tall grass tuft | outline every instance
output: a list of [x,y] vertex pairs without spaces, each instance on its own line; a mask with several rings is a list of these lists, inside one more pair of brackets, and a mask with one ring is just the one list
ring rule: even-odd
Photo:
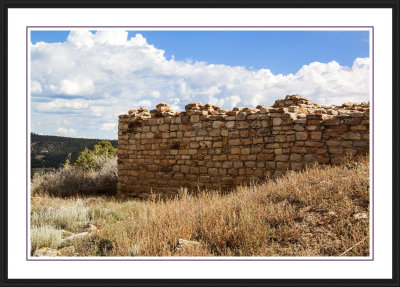
[[43,224],[49,225],[55,227],[59,229],[64,229],[73,232],[81,230],[83,225],[87,225],[90,221],[88,213],[88,209],[82,200],[78,199],[75,201],[70,201],[70,203],[57,208],[51,207],[36,207],[31,210],[31,226],[39,226]]
[[40,226],[31,226],[30,230],[31,246],[31,255],[37,249],[44,247],[57,248],[62,242],[62,231],[58,230],[51,226],[47,225],[42,225]]

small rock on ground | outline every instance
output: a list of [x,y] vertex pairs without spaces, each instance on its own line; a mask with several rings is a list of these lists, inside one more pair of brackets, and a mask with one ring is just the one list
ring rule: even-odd
[[191,241],[183,239],[178,239],[178,243],[176,249],[177,250],[181,250],[186,247],[198,245],[200,245],[200,243],[196,241]]
[[61,255],[60,251],[53,249],[52,249],[48,247],[43,247],[34,251],[33,256],[38,257],[54,257],[59,256]]
[[61,256],[74,256],[75,254],[75,247],[73,246],[70,246],[66,247],[59,249],[59,251],[61,254]]

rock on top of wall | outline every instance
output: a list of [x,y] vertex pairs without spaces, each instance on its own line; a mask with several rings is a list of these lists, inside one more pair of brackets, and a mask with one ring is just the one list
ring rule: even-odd
[[255,108],[245,107],[235,107],[231,110],[222,109],[221,107],[210,104],[202,104],[199,102],[188,103],[185,107],[185,111],[180,112],[176,112],[171,108],[169,104],[163,103],[159,103],[154,110],[149,111],[145,108],[133,109],[129,110],[128,115],[120,115],[120,118],[129,118],[133,117],[143,119],[175,116],[196,115],[209,117],[210,116],[230,116],[258,114],[281,113],[308,114],[315,114],[338,115],[354,113],[356,110],[361,112],[369,110],[369,102],[365,102],[358,104],[349,102],[345,103],[340,106],[333,105],[327,106],[315,103],[308,99],[297,94],[293,95],[288,95],[283,99],[276,100],[273,106],[259,105]]

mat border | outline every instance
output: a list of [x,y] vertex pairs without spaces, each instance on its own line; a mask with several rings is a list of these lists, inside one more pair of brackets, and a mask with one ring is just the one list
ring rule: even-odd
[[[1,199],[0,254],[0,286],[129,286],[248,286],[395,286],[399,286],[399,197],[398,193],[399,187],[399,128],[400,118],[398,113],[400,109],[399,102],[399,10],[400,4],[398,0],[365,0],[335,1],[331,0],[323,1],[297,0],[277,1],[256,1],[252,0],[244,2],[240,1],[215,1],[211,2],[205,1],[167,1],[142,0],[128,1],[106,1],[76,0],[70,1],[62,0],[58,1],[36,0],[1,0],[0,15],[2,16],[0,41],[1,53],[0,65],[1,69],[0,82],[2,89],[1,99],[0,152],[0,181],[2,188]],[[7,240],[8,220],[8,184],[7,180],[8,174],[8,101],[7,76],[8,64],[7,59],[8,19],[7,15],[10,8],[388,8],[392,9],[393,71],[392,75],[393,81],[392,110],[393,114],[392,139],[393,148],[392,195],[393,220],[392,233],[393,250],[392,279],[351,279],[347,280],[337,279],[213,279],[119,279],[113,280],[83,279],[33,279],[8,279],[8,244]]]

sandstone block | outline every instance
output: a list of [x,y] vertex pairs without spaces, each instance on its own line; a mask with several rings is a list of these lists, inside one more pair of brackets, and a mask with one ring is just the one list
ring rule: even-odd
[[298,153],[303,154],[307,153],[307,149],[303,147],[297,146],[295,146],[291,148],[292,152],[294,153]]
[[198,123],[200,119],[199,115],[191,115],[190,118],[190,122],[193,123]]
[[229,135],[229,131],[226,129],[222,129],[221,132],[221,136],[226,137],[230,136]]
[[211,130],[210,130],[208,134],[210,134],[208,135],[212,137],[216,137],[220,136],[221,132],[221,130],[219,129],[213,129]]
[[334,127],[333,131],[334,130],[336,132],[344,132],[348,131],[348,129],[347,125],[341,125]]
[[236,161],[234,162],[233,163],[233,167],[236,169],[244,167],[243,166],[243,162],[241,161]]
[[229,175],[233,176],[237,176],[239,173],[237,169],[229,169],[228,172]]
[[279,170],[285,170],[289,169],[290,165],[290,163],[288,162],[277,162],[276,164],[276,168]]
[[240,145],[240,139],[230,139],[228,143],[229,145],[233,146]]
[[241,150],[241,154],[245,155],[250,154],[250,148],[242,148]]
[[212,142],[210,141],[203,141],[199,143],[199,147],[203,149],[207,149],[211,148],[212,144]]
[[299,124],[295,124],[293,128],[295,131],[304,131],[304,127],[303,126]]
[[241,122],[237,122],[236,128],[239,129],[248,129],[249,127],[249,123],[245,121],[239,121]]
[[238,114],[235,118],[236,121],[242,121],[246,120],[247,115],[245,114]]
[[223,127],[225,126],[225,122],[221,121],[214,121],[213,123],[213,127],[214,129],[218,129]]
[[301,162],[302,160],[302,155],[300,154],[291,154],[290,157],[290,161],[293,162]]
[[332,119],[328,119],[323,122],[324,125],[331,126],[336,126],[340,124],[340,120],[337,118],[330,118]]
[[294,142],[295,140],[295,135],[288,135],[287,138],[287,142]]
[[290,165],[291,169],[294,170],[301,170],[303,167],[303,163],[301,162],[291,162]]
[[365,147],[369,146],[369,143],[365,141],[354,141],[353,144],[354,147]]
[[200,183],[201,182],[210,182],[211,179],[210,176],[206,175],[203,175],[199,176]]
[[222,164],[222,168],[227,169],[231,168],[233,164],[232,162],[227,161]]
[[280,118],[273,118],[273,125],[276,126],[280,126],[282,123],[282,119]]
[[248,138],[249,136],[249,131],[247,130],[240,130],[240,134],[239,132],[241,138]]
[[344,137],[345,139],[354,140],[359,140],[361,139],[361,135],[359,133],[349,132],[345,134]]
[[219,142],[213,142],[213,148],[218,148],[222,147],[222,141],[217,141]]
[[234,182],[234,178],[232,177],[223,177],[222,179],[222,183],[228,185],[232,185]]
[[339,155],[343,154],[343,149],[341,148],[329,148],[329,152],[330,154]]
[[322,135],[322,133],[320,132],[311,132],[311,140],[320,140]]
[[257,130],[257,136],[267,136],[271,134],[271,130],[268,128],[261,128]]
[[318,163],[323,164],[328,164],[330,161],[330,159],[328,155],[318,155],[317,158]]
[[265,128],[266,127],[270,127],[270,121],[263,120],[261,123],[261,127]]
[[325,144],[321,142],[306,141],[305,144],[305,146],[310,147],[321,147]]
[[307,154],[305,155],[304,156],[304,162],[308,163],[313,162],[317,161],[316,160],[316,155],[312,154]]
[[233,129],[235,125],[235,121],[227,121],[225,125],[227,129]]
[[350,130],[355,131],[363,131],[367,130],[367,126],[363,125],[355,125],[357,126],[352,126],[351,125]]
[[296,132],[296,140],[307,140],[308,137],[307,132]]
[[342,143],[340,141],[334,140],[328,140],[326,143],[327,146],[332,147],[338,146]]
[[147,168],[147,170],[151,172],[158,171],[159,167],[156,165],[148,165]]
[[256,162],[252,161],[246,161],[245,164],[246,167],[252,168],[256,167]]
[[231,154],[240,154],[241,150],[240,148],[231,148]]
[[265,162],[261,161],[257,161],[256,163],[256,167],[259,168],[264,168],[265,166]]
[[317,126],[315,125],[307,125],[306,128],[307,130],[312,131],[316,130]]
[[287,140],[287,139],[286,135],[279,135],[275,136],[275,141],[278,142],[286,142]]
[[275,160],[279,162],[282,161],[280,162],[285,162],[289,160],[289,155],[285,155],[281,154],[283,155],[277,155],[275,158]]

